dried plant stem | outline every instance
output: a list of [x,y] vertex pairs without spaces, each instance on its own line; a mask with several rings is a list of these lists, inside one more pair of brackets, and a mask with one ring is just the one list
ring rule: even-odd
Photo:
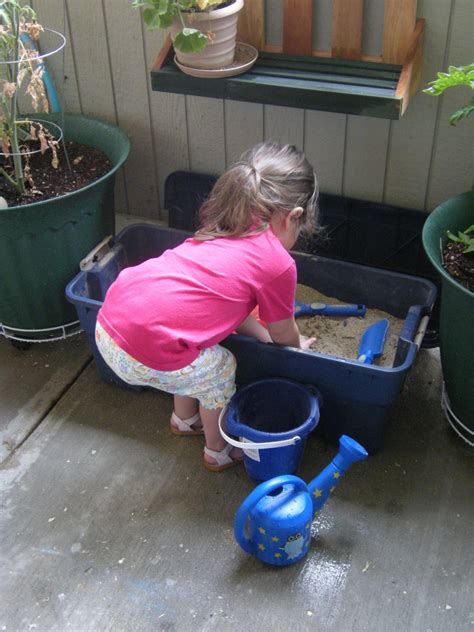
[[[15,90],[12,100],[12,104],[9,123],[11,134],[11,142],[14,166],[16,179],[14,183],[16,188],[22,196],[25,192],[25,187],[23,169],[19,144],[18,139],[18,132],[16,124],[17,110],[18,109],[17,100],[18,90]],[[15,9],[12,18],[12,22],[14,26],[15,46],[15,59],[18,59],[19,51],[19,41],[20,37],[19,30],[20,27],[18,10]],[[12,74],[13,82],[16,85],[18,77],[19,65],[13,64]]]

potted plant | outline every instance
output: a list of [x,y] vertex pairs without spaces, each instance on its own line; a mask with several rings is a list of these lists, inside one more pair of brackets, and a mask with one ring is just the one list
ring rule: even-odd
[[169,29],[178,62],[185,67],[208,69],[214,69],[226,67],[234,61],[236,42],[238,12],[242,9],[244,4],[243,0],[133,0],[132,6],[136,8],[143,8],[143,19],[150,31],[159,28]]
[[[422,237],[424,248],[429,258],[441,276],[442,288],[440,319],[440,349],[444,383],[443,387],[442,404],[446,417],[454,429],[469,445],[474,446],[474,249],[474,191],[471,190],[448,200],[432,211],[424,224]],[[462,67],[450,67],[447,73],[438,73],[438,77],[425,90],[428,94],[439,95],[449,88],[463,85],[474,91],[474,64]],[[474,112],[474,96],[470,101],[450,116],[450,123],[454,125]]]
[[[37,21],[34,11],[29,6],[22,6],[15,0],[1,0],[0,5],[0,122],[1,130],[0,181],[0,332],[14,341],[35,341],[61,337],[77,329],[74,310],[64,297],[64,288],[78,269],[81,259],[105,237],[114,232],[114,181],[116,172],[129,154],[129,141],[123,132],[113,125],[86,116],[49,113],[49,101],[44,79],[46,69],[36,46],[44,29]],[[22,115],[19,110],[19,95],[24,92],[29,95],[34,114]]]

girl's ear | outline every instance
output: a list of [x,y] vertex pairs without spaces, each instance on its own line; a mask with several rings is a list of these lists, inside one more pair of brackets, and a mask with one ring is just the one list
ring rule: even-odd
[[286,216],[289,225],[292,221],[299,220],[304,212],[303,208],[298,206],[291,210]]

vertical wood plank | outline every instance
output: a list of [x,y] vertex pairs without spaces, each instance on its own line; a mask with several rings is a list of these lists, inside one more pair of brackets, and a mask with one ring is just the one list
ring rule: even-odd
[[239,159],[242,153],[252,147],[256,144],[263,141],[263,105],[257,104],[234,101],[224,101],[225,117],[226,168],[228,167]]
[[[77,79],[83,106],[84,114],[102,117],[117,125],[117,119],[114,101],[114,95],[107,43],[107,32],[101,4],[95,0],[67,0],[67,4],[71,23],[71,41],[76,59]],[[88,20],[83,18],[89,16]]]
[[264,139],[276,142],[282,144],[293,144],[302,149],[304,142],[304,110],[280,106],[264,105]]
[[312,0],[284,0],[283,25],[283,52],[290,54],[312,55],[312,22],[313,4]]
[[383,2],[379,0],[365,0],[364,3],[363,29],[362,42],[362,50],[363,54],[381,58],[382,54],[382,49],[384,10]]
[[307,110],[304,143],[304,149],[308,159],[314,167],[321,192],[341,195],[343,182],[344,148],[347,116],[339,114]]
[[264,4],[263,0],[251,0],[253,1],[244,3],[244,8],[239,12],[237,40],[253,45],[258,50],[263,50],[265,42],[264,25]]
[[265,44],[272,46],[282,47],[283,11],[283,5],[282,0],[265,0],[264,5],[264,18]]
[[333,0],[332,29],[332,44],[331,48],[333,57],[348,59],[360,59],[362,50],[363,10],[364,0]]
[[[470,120],[462,120],[455,126],[449,125],[449,118],[452,113],[469,100],[469,92],[465,90],[447,90],[442,97],[432,97],[423,95],[433,100],[439,100],[439,107],[432,162],[430,169],[429,188],[427,198],[427,209],[431,210],[447,199],[471,189],[474,176],[474,127]],[[448,52],[444,70],[451,65],[457,66],[464,65],[472,59],[472,3],[468,0],[457,0],[453,5],[453,12],[448,40],[449,44]]]
[[[131,150],[129,159],[124,166],[130,210],[136,209],[144,217],[159,217],[159,205],[155,174],[155,157],[153,149],[147,82],[147,69],[144,54],[140,12],[132,9],[128,0],[104,0],[104,5],[114,93],[118,122],[131,140]],[[126,38],[127,46],[122,45]]]
[[384,180],[389,132],[389,124],[388,120],[349,115],[347,122],[346,151],[345,156],[343,190],[343,196],[353,197],[371,201],[380,202],[383,198]]
[[[66,43],[64,50],[47,58],[45,63],[54,82],[55,88],[64,110],[73,113],[78,113],[82,111],[70,37],[70,28],[65,7],[64,0],[35,0],[33,7],[37,14],[39,22],[45,27],[51,28],[65,35]],[[45,52],[57,47],[59,43],[59,37],[46,32],[41,37],[41,51]]]
[[225,165],[224,109],[222,100],[195,96],[186,96],[187,121],[190,158],[190,167],[192,171],[214,174],[220,174],[224,171]]
[[420,13],[429,16],[429,26],[426,30],[424,62],[420,88],[412,99],[409,107],[401,120],[390,122],[391,130],[385,188],[384,202],[399,206],[417,209],[424,209],[433,143],[436,136],[436,116],[440,100],[422,93],[420,89],[436,76],[436,72],[442,69],[447,39],[451,2],[440,3],[436,0],[420,0]]
[[146,63],[145,73],[147,78],[150,109],[152,125],[152,140],[155,149],[156,161],[155,165],[158,191],[160,195],[160,219],[167,217],[163,199],[166,179],[170,173],[176,170],[189,170],[189,158],[186,116],[186,96],[171,93],[157,92],[151,90],[151,82],[149,70],[155,61],[158,52],[161,48],[166,37],[166,32],[162,30],[151,32],[141,26],[144,40]]
[[383,43],[383,61],[386,63],[403,64],[407,53],[415,26],[417,6],[417,0],[384,0],[384,20]]
[[[77,82],[84,114],[101,118],[118,125],[117,115],[114,99],[114,89],[109,59],[109,52],[107,44],[107,31],[101,4],[95,0],[67,0],[67,6],[70,22],[71,45],[73,49],[76,62]],[[116,209],[120,212],[129,212],[124,171],[122,167],[116,181]]]

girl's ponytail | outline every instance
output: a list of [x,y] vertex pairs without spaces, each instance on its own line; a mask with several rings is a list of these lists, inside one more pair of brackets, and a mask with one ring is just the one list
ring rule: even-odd
[[303,229],[311,230],[315,228],[317,212],[318,185],[313,169],[303,154],[296,147],[289,145],[284,146],[268,142],[256,146],[245,155],[218,179],[208,199],[200,209],[200,228],[195,235],[196,239],[203,240],[221,237],[240,237],[266,230],[274,213],[287,213],[300,205],[303,209],[301,223]]

